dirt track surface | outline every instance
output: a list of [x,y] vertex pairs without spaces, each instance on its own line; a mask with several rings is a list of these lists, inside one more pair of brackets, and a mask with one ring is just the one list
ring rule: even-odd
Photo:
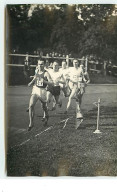
[[[24,86],[12,87],[8,87],[6,96],[7,100],[6,129],[6,135],[7,153],[6,151],[7,173],[8,176],[117,176],[117,106],[117,85],[90,85],[86,88],[86,92],[83,97],[82,108],[84,120],[76,131],[75,126],[75,100],[73,100],[71,108],[67,116],[64,113],[68,99],[62,96],[63,102],[63,106],[55,111],[49,111],[50,118],[47,127],[44,127],[41,118],[43,115],[42,109],[40,103],[36,103],[35,118],[35,126],[29,133],[27,130],[29,119],[26,111],[31,93],[31,88]],[[96,130],[97,116],[97,107],[92,103],[97,102],[99,97],[101,98],[100,117],[99,128],[102,134],[96,134],[92,133]]]

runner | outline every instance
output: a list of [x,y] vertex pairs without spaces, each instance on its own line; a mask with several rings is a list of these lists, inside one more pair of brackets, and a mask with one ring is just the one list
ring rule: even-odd
[[71,91],[68,102],[67,107],[65,112],[67,115],[67,113],[69,109],[71,104],[72,98],[75,98],[77,103],[77,118],[83,118],[81,111],[81,107],[80,109],[82,96],[81,93],[82,93],[81,90],[81,83],[86,81],[84,79],[84,74],[82,68],[79,68],[78,65],[78,61],[79,60],[75,59],[73,61],[73,67],[71,67],[69,72],[69,76],[68,81],[69,79],[69,86]]
[[[81,71],[82,69],[83,74],[83,78],[81,84],[81,96],[84,94],[85,90],[85,87],[88,86],[86,85],[90,83],[90,80],[88,72],[86,71],[84,66],[82,63],[80,66]],[[81,99],[82,99],[83,98],[81,98]]]
[[63,75],[65,82],[65,84],[60,84],[61,89],[63,92],[65,97],[68,97],[70,94],[70,90],[68,84],[68,80],[67,79],[69,75],[69,66],[68,68],[67,63],[64,59],[62,62],[62,68],[59,69],[59,70]]
[[42,105],[43,111],[44,109],[44,114],[43,121],[45,122],[44,125],[46,125],[49,117],[48,113],[47,104],[47,92],[46,90],[47,84],[50,85],[52,84],[52,81],[50,76],[46,70],[44,70],[44,61],[42,60],[38,60],[38,68],[36,69],[36,73],[33,79],[28,85],[28,86],[32,86],[30,85],[34,84],[32,91],[31,98],[30,96],[29,109],[29,125],[28,130],[29,132],[32,128],[34,124],[33,125],[34,113],[34,108],[37,101],[37,100],[41,100],[40,101]]
[[[47,93],[47,97],[48,101],[47,102],[48,110],[52,110],[51,111],[55,109],[54,104],[55,106],[56,102],[55,97],[50,94],[52,93]],[[49,61],[47,58],[44,69],[51,75],[51,74],[53,71],[53,67],[52,63],[50,64],[49,65]],[[49,108],[49,103],[50,105],[51,99],[53,103],[52,109]]]
[[55,102],[53,102],[53,106],[52,110],[55,110],[56,109],[56,105],[57,103],[60,107],[62,106],[62,102],[60,98],[60,85],[59,85],[60,83],[65,84],[65,81],[63,75],[59,70],[59,65],[57,61],[54,61],[53,64],[53,69],[50,73],[50,75],[54,84],[54,86],[50,86],[50,84],[47,89],[48,93],[47,91],[47,99],[48,99],[47,101],[49,102],[51,97],[54,96],[55,100]]

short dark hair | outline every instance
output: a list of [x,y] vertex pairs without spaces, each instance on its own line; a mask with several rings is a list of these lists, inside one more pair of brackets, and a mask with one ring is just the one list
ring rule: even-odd
[[53,63],[55,62],[59,64],[59,61],[58,60],[54,60]]
[[49,60],[50,59],[46,58],[45,62],[49,62]]
[[38,58],[37,62],[40,61],[44,61],[45,64],[45,59],[41,57],[39,58]]
[[63,60],[61,61],[67,63],[66,60]]
[[[37,65],[42,65],[45,66],[44,60],[42,59],[37,61]],[[42,62],[40,61],[44,62],[40,64],[41,63],[38,64],[38,61]]]
[[75,60],[79,61],[78,60],[77,58],[74,58],[73,61]]

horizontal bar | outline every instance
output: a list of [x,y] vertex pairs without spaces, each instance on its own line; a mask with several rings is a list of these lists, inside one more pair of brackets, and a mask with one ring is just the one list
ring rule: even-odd
[[[41,57],[39,55],[35,55],[21,54],[8,54],[11,56],[19,56],[26,57],[24,56],[31,57],[37,57],[35,58]],[[46,56],[42,56],[42,58],[48,58],[52,59],[50,58],[59,59],[66,59],[68,57],[54,57]],[[73,60],[75,58],[69,58],[67,59]],[[76,58],[79,60],[87,60],[85,59],[80,59]]]
[[[6,64],[7,66],[18,67],[18,66],[21,67],[27,66],[28,65],[19,64]],[[36,65],[29,65],[31,67],[36,67]]]

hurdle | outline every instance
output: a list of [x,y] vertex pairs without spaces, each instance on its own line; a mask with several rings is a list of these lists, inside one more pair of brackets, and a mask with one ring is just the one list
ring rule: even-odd
[[99,123],[100,109],[100,103],[101,101],[99,97],[98,102],[94,102],[93,104],[98,107],[97,116],[97,129],[92,133],[94,133],[98,134],[102,132],[99,130]]

